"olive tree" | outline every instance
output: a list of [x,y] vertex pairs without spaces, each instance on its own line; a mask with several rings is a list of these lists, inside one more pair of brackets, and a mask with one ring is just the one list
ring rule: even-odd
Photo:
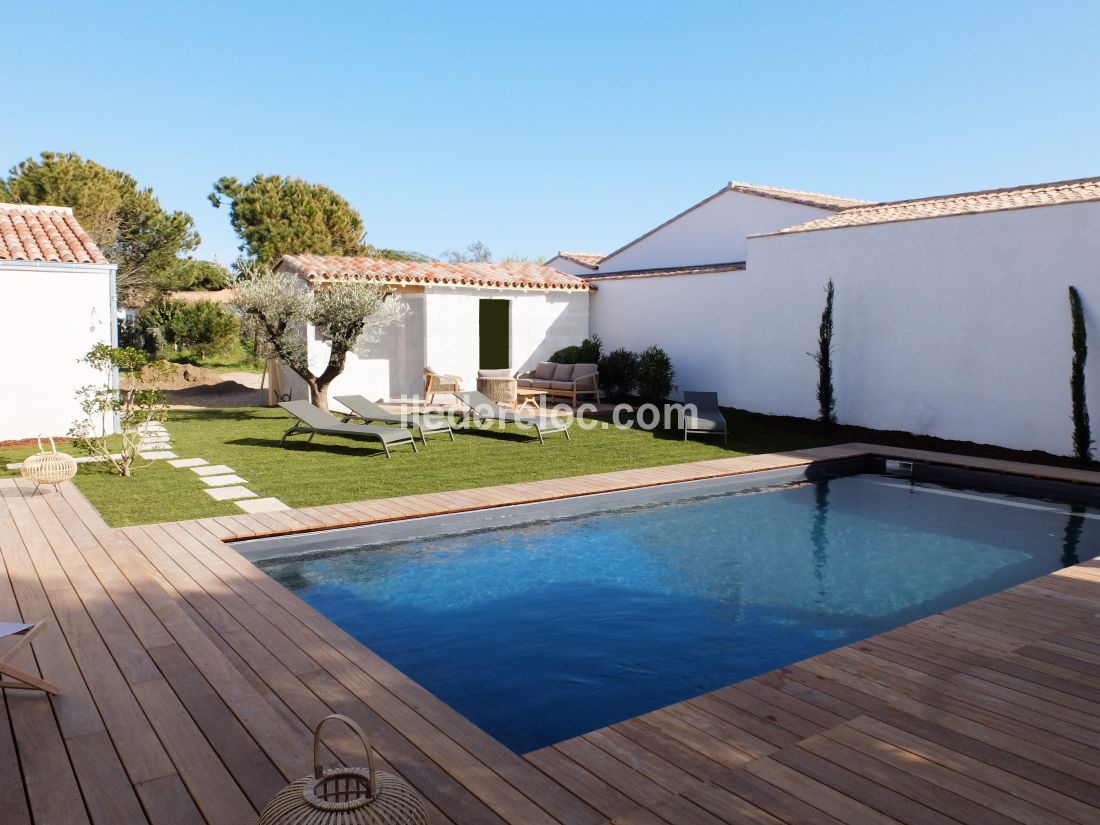
[[[388,326],[402,323],[408,311],[408,305],[387,288],[373,283],[350,281],[324,285],[313,290],[294,275],[278,272],[257,262],[238,262],[237,298],[236,307],[246,321],[251,324],[265,353],[275,358],[304,380],[310,388],[312,404],[322,409],[328,410],[327,392],[332,382],[345,368],[347,354],[377,340]],[[315,375],[309,364],[306,325],[312,325],[318,337],[329,346],[329,354],[322,370]]]

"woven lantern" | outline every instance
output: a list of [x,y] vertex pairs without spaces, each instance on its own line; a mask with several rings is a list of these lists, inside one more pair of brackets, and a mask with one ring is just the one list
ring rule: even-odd
[[[314,771],[280,791],[261,812],[258,825],[429,825],[429,819],[422,800],[416,791],[401,778],[375,769],[374,753],[361,727],[345,715],[335,714],[326,717],[317,726],[314,736]],[[343,767],[323,768],[320,763],[321,728],[330,720],[337,720],[350,727],[363,744],[367,755],[367,768]]]
[[68,480],[75,476],[78,466],[76,461],[72,456],[57,451],[53,438],[49,437],[51,451],[45,451],[39,435],[38,440],[39,453],[26,458],[21,465],[21,476],[36,483],[36,491],[39,485],[46,484],[52,484],[56,487],[58,483]]

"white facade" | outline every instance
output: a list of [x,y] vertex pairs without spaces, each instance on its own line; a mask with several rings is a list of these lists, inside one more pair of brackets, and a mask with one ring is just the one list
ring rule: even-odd
[[746,261],[746,239],[749,235],[776,230],[832,214],[833,210],[728,189],[724,189],[654,230],[613,253],[600,262],[598,274],[656,268]]
[[[348,356],[344,371],[331,385],[328,398],[343,394],[361,394],[373,400],[421,396],[423,389],[422,369],[430,367],[437,372],[461,376],[464,388],[474,389],[479,365],[479,301],[483,299],[504,299],[510,302],[510,368],[513,372],[530,369],[557,350],[581,342],[589,332],[589,290],[498,289],[439,286],[429,286],[416,291],[402,290],[402,297],[411,307],[403,325],[390,327],[378,342],[364,343]],[[311,368],[319,374],[327,360],[329,348],[308,329]],[[297,398],[308,398],[306,384],[284,368],[282,374],[282,389]],[[342,409],[339,404],[331,403],[332,410]]]
[[[744,238],[746,270],[600,280],[592,300],[591,327],[608,348],[662,346],[672,358],[680,390],[717,390],[724,405],[771,414],[816,418],[817,367],[808,353],[815,351],[827,280],[835,281],[834,381],[840,422],[1065,455],[1072,454],[1069,381],[1071,355],[1068,285],[1076,285],[1082,296],[1094,352],[1087,365],[1087,383],[1095,411],[1100,383],[1100,202],[1085,202]],[[677,227],[677,242],[629,260],[630,270],[700,263],[717,256],[737,261],[736,246],[710,221]]]
[[0,409],[0,441],[66,434],[81,412],[75,396],[78,387],[103,381],[101,374],[78,362],[97,343],[112,343],[115,329],[114,288],[114,267],[109,265],[21,261],[0,261],[0,294],[6,311],[0,327],[0,381],[3,387]]

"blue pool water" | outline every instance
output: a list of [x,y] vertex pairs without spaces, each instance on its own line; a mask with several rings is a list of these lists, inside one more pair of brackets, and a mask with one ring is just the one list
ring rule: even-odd
[[267,572],[397,667],[517,752],[526,752],[800,660],[1100,554],[1100,514],[1092,510],[1031,499],[969,492],[872,475],[860,475],[748,494],[743,493],[266,564]]

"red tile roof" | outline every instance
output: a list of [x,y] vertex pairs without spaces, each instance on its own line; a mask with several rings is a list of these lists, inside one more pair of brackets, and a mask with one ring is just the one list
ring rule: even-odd
[[563,259],[572,261],[588,268],[596,269],[599,263],[605,256],[600,253],[572,252],[561,251],[554,257],[559,257]]
[[78,223],[69,207],[43,205],[39,206],[0,203],[0,260],[104,264],[109,263],[94,242]]
[[402,261],[365,257],[305,255],[284,255],[276,266],[277,270],[292,273],[312,283],[328,283],[347,280],[361,280],[389,284],[416,284],[420,285],[441,284],[459,286],[551,290],[587,290],[591,288],[585,280],[558,271],[546,265],[529,263],[461,263]]
[[835,214],[764,235],[784,234],[925,219],[958,215],[1085,202],[1100,201],[1100,178],[1081,179],[1055,182],[873,204],[845,209]]
[[874,203],[871,201],[805,191],[736,181],[730,181],[727,187],[729,190],[806,205],[835,210]]

